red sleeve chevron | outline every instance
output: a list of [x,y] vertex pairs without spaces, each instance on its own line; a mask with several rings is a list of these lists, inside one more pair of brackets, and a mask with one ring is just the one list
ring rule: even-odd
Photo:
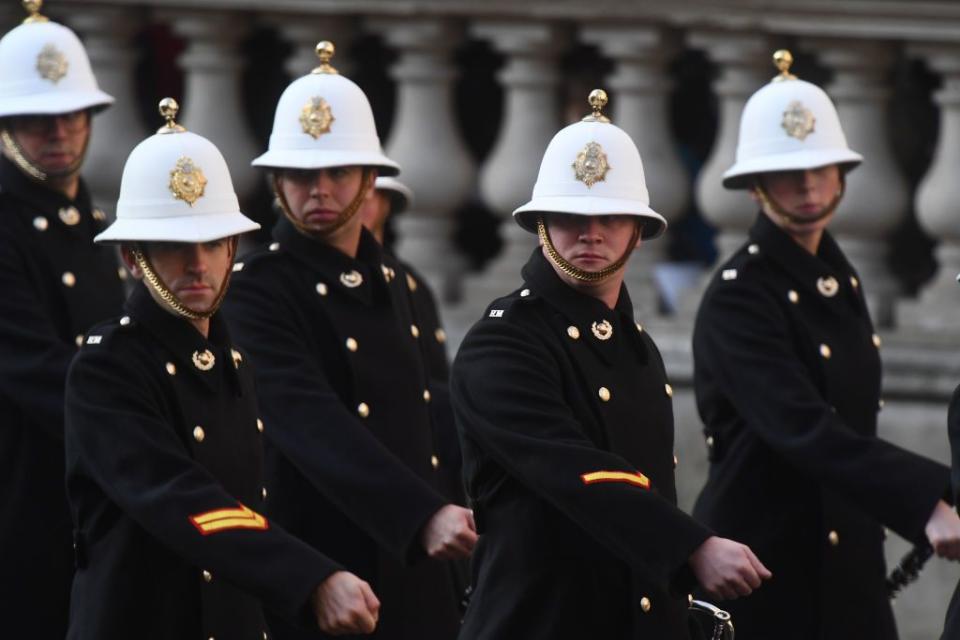
[[230,508],[213,510],[188,517],[190,521],[198,530],[204,536],[228,530],[242,529],[265,530],[269,528],[269,524],[266,518],[242,504],[237,508]]
[[650,489],[650,479],[641,473],[637,472],[632,473],[619,471],[596,471],[580,475],[582,480],[587,485],[596,483],[609,482],[621,482],[635,485],[645,489]]

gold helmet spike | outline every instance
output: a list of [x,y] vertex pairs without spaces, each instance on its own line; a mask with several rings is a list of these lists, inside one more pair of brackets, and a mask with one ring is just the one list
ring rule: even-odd
[[607,93],[601,89],[595,89],[588,95],[588,102],[592,108],[592,113],[581,120],[584,122],[595,122],[610,123],[609,119],[601,113],[602,109],[607,105],[608,101]]
[[23,24],[47,22],[48,18],[39,13],[43,4],[43,0],[22,0],[21,4],[25,10],[29,15],[23,20]]
[[793,75],[789,71],[794,61],[794,59],[790,51],[785,49],[781,49],[774,52],[773,57],[773,64],[781,72],[770,81],[777,82],[787,80],[796,80],[797,76]]
[[316,53],[320,61],[320,65],[312,70],[311,74],[329,74],[333,75],[338,74],[338,71],[330,65],[330,61],[335,53],[335,45],[329,41],[325,40],[319,42],[316,46]]
[[158,109],[161,116],[165,118],[166,124],[158,129],[156,133],[161,134],[177,133],[187,131],[184,127],[176,123],[175,120],[179,110],[179,106],[176,100],[170,97],[166,97],[159,102]]

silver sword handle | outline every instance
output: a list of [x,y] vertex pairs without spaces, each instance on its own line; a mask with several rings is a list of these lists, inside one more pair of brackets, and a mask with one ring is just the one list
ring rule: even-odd
[[707,602],[699,600],[691,600],[688,609],[696,613],[701,613],[709,615],[713,620],[714,625],[711,640],[735,640],[735,632],[731,616],[728,612],[717,607]]

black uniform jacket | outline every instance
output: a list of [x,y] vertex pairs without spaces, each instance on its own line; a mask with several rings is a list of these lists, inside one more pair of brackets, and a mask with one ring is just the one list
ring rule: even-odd
[[949,481],[947,468],[877,438],[877,413],[882,409],[880,339],[874,332],[857,275],[829,233],[824,234],[816,257],[806,251],[761,213],[750,231],[749,242],[717,271],[701,303],[693,340],[696,397],[709,451],[710,475],[695,507],[695,516],[724,536],[747,543],[772,572],[774,577],[750,597],[728,603],[740,638],[895,639],[895,624],[884,587],[883,524],[914,543],[924,541],[924,527],[938,499],[945,497]]
[[69,640],[104,640],[112,638],[262,640],[267,635],[259,600],[284,615],[309,621],[308,596],[339,566],[262,517],[262,434],[257,412],[252,369],[246,356],[234,348],[220,315],[211,318],[209,340],[183,320],[158,307],[143,286],[137,286],[127,305],[128,316],[93,327],[71,368],[67,382],[66,413],[67,489],[75,523],[78,565],[72,592]]
[[0,160],[0,381],[0,577],[0,617],[7,633],[17,637],[62,638],[66,631],[69,593],[73,570],[69,514],[64,490],[63,409],[64,382],[69,364],[77,350],[77,340],[96,322],[120,313],[123,297],[114,250],[94,245],[91,238],[100,231],[103,213],[93,208],[82,181],[75,201],[30,180],[3,156]]
[[454,361],[451,388],[464,459],[464,476],[481,535],[473,563],[474,589],[460,638],[472,639],[537,638],[671,639],[687,637],[687,588],[693,587],[686,560],[711,533],[677,508],[674,475],[672,394],[658,350],[649,336],[632,318],[632,305],[624,286],[615,309],[562,283],[537,248],[523,270],[524,288],[492,303],[482,319],[468,333]]
[[[959,504],[960,492],[960,387],[957,387],[950,402],[948,414],[948,430],[949,440],[952,457],[952,489],[955,505]],[[940,640],[960,640],[960,584],[958,584],[949,604],[943,634]]]
[[[434,340],[420,329],[413,314],[406,274],[397,262],[383,253],[373,236],[363,230],[356,259],[296,231],[285,218],[274,229],[275,242],[268,249],[248,255],[235,274],[225,313],[238,340],[250,353],[257,368],[258,392],[267,435],[268,511],[281,524],[371,583],[382,604],[377,638],[450,638],[457,632],[457,598],[449,568],[436,561],[413,562],[424,555],[419,533],[430,517],[449,500],[442,497],[442,466],[431,411],[432,392],[423,354],[423,340]],[[278,628],[278,637],[311,637]]]

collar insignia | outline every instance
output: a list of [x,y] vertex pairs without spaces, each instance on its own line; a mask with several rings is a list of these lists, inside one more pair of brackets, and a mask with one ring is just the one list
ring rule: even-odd
[[80,222],[81,215],[76,207],[71,206],[69,207],[60,208],[58,212],[59,217],[63,223],[69,226],[74,226]]
[[41,77],[56,84],[67,74],[68,66],[68,61],[63,53],[52,44],[47,44],[42,48],[37,57],[36,68]]
[[341,273],[339,278],[341,283],[348,288],[355,288],[359,286],[363,283],[363,278],[362,274],[355,270]]
[[839,283],[834,277],[830,276],[826,278],[818,278],[817,283],[817,289],[824,297],[832,297],[836,295],[839,289]]
[[194,351],[192,355],[192,362],[196,368],[202,371],[208,371],[214,367],[215,363],[215,355],[209,350],[205,350],[203,351]]
[[207,180],[200,168],[189,157],[181,157],[177,162],[174,169],[170,171],[170,179],[169,188],[176,199],[181,200],[192,206],[197,200],[203,196]]
[[782,127],[788,135],[802,141],[810,134],[814,132],[815,120],[813,113],[798,101],[793,101],[788,104],[787,110],[783,114]]
[[309,134],[312,138],[317,139],[324,134],[330,132],[332,123],[335,119],[330,106],[322,97],[316,96],[310,98],[301,110],[301,114],[299,119],[304,133]]
[[582,182],[589,188],[597,182],[605,180],[605,176],[610,168],[606,155],[601,145],[595,142],[589,142],[578,154],[575,161],[572,166],[575,171],[575,179]]
[[593,322],[591,328],[592,333],[598,340],[605,341],[611,338],[613,334],[613,326],[605,319],[600,322]]

